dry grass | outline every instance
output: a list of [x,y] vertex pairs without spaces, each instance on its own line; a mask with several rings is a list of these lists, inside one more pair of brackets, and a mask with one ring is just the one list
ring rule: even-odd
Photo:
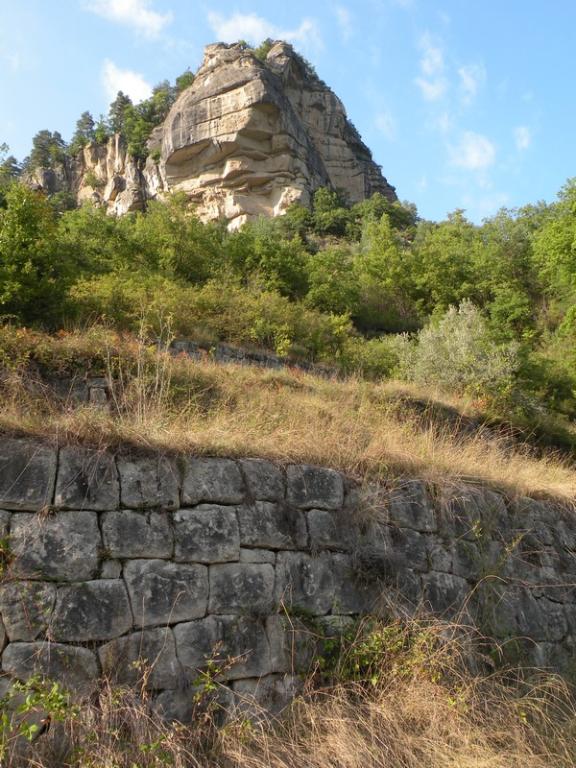
[[[329,380],[291,370],[276,371],[175,358],[132,341],[110,355],[109,368],[113,397],[109,411],[55,400],[48,388],[31,385],[29,365],[15,369],[4,377],[0,416],[0,428],[9,431],[22,431],[67,441],[79,440],[104,445],[132,444],[142,448],[172,452],[179,451],[218,455],[267,457],[282,462],[307,462],[335,467],[359,478],[387,478],[400,475],[417,476],[430,481],[476,481],[490,484],[512,494],[542,495],[572,502],[576,494],[576,472],[573,465],[555,453],[541,455],[481,428],[468,435],[451,421],[422,420],[397,395],[426,400],[436,407],[439,401],[428,394],[392,381],[380,384],[357,379]],[[469,414],[470,407],[453,399],[449,405]]]
[[25,761],[20,762],[15,749],[5,768],[27,765],[37,768],[158,768],[162,766],[201,768],[570,768],[576,759],[576,712],[570,691],[562,681],[550,677],[528,682],[509,674],[506,678],[495,673],[472,674],[463,663],[463,653],[470,654],[470,638],[459,629],[436,625],[401,625],[401,643],[376,648],[367,676],[351,681],[336,678],[319,688],[311,677],[307,691],[280,721],[263,716],[251,724],[241,715],[231,719],[223,728],[216,728],[209,712],[197,710],[190,726],[165,723],[151,715],[150,700],[141,700],[132,692],[103,686],[98,696],[81,706],[78,711],[22,752]]

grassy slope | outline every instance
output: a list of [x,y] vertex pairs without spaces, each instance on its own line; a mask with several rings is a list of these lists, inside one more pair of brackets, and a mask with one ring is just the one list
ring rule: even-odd
[[[283,462],[307,462],[335,467],[360,479],[383,479],[406,474],[432,481],[468,481],[488,483],[510,494],[542,495],[572,502],[576,493],[576,469],[567,459],[554,452],[538,453],[484,427],[469,429],[481,415],[469,404],[394,382],[373,383],[353,378],[343,380],[325,379],[293,370],[275,371],[174,358],[133,338],[121,338],[97,329],[83,334],[75,333],[53,338],[20,330],[0,340],[4,363],[0,409],[0,428],[104,445],[130,444],[150,449],[236,456],[247,455],[268,457]],[[88,368],[113,380],[113,402],[109,411],[55,400],[43,382],[55,376],[83,376]]]

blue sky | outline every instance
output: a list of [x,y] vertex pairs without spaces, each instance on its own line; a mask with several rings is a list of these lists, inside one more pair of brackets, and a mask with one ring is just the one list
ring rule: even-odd
[[460,207],[476,222],[503,206],[514,207],[540,200],[551,201],[569,176],[575,175],[573,126],[576,108],[571,82],[575,68],[576,3],[572,0],[382,0],[353,0],[277,3],[259,1],[209,2],[187,0],[0,0],[0,138],[20,160],[29,152],[32,136],[40,129],[58,130],[69,140],[80,112],[106,113],[109,102],[120,87],[137,100],[146,96],[153,84],[201,64],[203,45],[219,40],[230,41],[242,38],[257,44],[265,37],[288,39],[315,65],[320,76],[333,88],[401,199],[415,202],[422,217],[437,219]]

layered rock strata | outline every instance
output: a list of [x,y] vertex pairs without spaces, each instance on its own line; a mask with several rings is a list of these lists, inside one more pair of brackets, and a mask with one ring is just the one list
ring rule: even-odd
[[137,683],[142,664],[150,666],[146,683],[158,712],[184,721],[192,717],[197,681],[210,662],[217,665],[217,699],[228,712],[251,711],[260,704],[277,713],[288,703],[319,650],[319,635],[342,631],[363,613],[426,610],[449,618],[461,614],[507,648],[513,647],[528,663],[563,671],[571,669],[576,625],[576,519],[562,507],[525,498],[510,500],[497,492],[475,486],[428,486],[413,479],[360,488],[334,470],[304,465],[278,466],[264,460],[111,454],[78,447],[56,447],[28,440],[2,439],[0,446],[0,530],[4,568],[0,591],[0,693],[15,679],[25,679],[36,672],[59,681],[79,695],[91,692],[102,674],[122,684]]
[[209,44],[193,84],[179,96],[163,124],[155,130],[148,144],[151,154],[143,165],[127,155],[118,135],[111,138],[106,146],[88,145],[74,163],[58,172],[37,170],[34,181],[50,191],[72,190],[80,202],[87,199],[107,206],[110,212],[119,214],[143,208],[146,201],[176,191],[185,192],[196,205],[198,214],[204,220],[225,217],[236,228],[252,217],[281,215],[294,201],[309,206],[313,192],[321,186],[341,190],[351,204],[378,192],[395,201],[395,189],[389,185],[347,115],[342,103],[288,44],[276,42],[263,62],[241,45]]

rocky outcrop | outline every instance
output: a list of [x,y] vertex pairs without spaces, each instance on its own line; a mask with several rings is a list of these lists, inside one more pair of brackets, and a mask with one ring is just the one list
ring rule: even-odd
[[276,42],[263,62],[241,45],[209,44],[193,84],[179,96],[163,124],[154,131],[148,143],[150,155],[144,164],[129,156],[118,134],[105,145],[90,145],[60,172],[37,170],[33,181],[51,191],[71,190],[80,202],[90,200],[117,214],[142,209],[148,199],[160,198],[173,191],[184,191],[196,206],[198,215],[204,220],[224,217],[236,228],[252,217],[281,215],[294,201],[309,206],[314,190],[327,186],[341,191],[351,204],[378,192],[395,201],[394,188],[389,185],[347,115],[342,103],[288,43]]
[[264,460],[106,453],[77,446],[57,447],[33,441],[3,438],[0,442],[0,653],[0,696],[14,679],[26,679],[35,672],[58,680],[78,694],[90,693],[101,674],[125,684],[137,683],[144,663],[150,669],[144,680],[158,711],[184,721],[192,716],[198,677],[210,666],[219,703],[234,711],[257,704],[278,712],[299,688],[301,676],[321,653],[323,639],[349,628],[361,614],[424,611],[477,624],[495,649],[531,664],[572,674],[576,620],[576,521],[571,510],[526,498],[510,499],[490,489],[472,485],[434,485],[407,478],[362,488],[332,469],[302,465],[279,466]]
[[293,201],[308,205],[315,189],[326,186],[341,190],[352,204],[378,191],[395,200],[394,190],[386,182],[356,130],[348,120],[342,103],[286,42],[278,42],[271,49],[264,63],[241,46],[217,44],[206,47],[204,61],[192,86],[183,93],[172,108],[164,124],[162,154],[168,188],[186,191],[207,218],[223,216],[239,225],[252,216],[282,214]]

